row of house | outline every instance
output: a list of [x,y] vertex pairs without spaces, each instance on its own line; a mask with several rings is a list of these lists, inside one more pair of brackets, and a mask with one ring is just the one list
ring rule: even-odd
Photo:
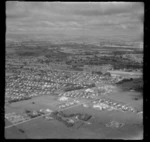
[[108,111],[115,110],[125,112],[133,112],[138,113],[138,110],[137,109],[122,102],[118,102],[111,99],[106,98],[102,98],[97,100],[96,100],[92,102],[93,104],[93,108],[98,108],[100,110],[110,110]]
[[[46,70],[46,69],[37,68],[35,71],[34,64],[33,64],[36,60],[32,58],[27,59],[25,58],[18,60],[17,56],[16,59],[11,60],[10,58],[8,63],[7,66],[8,68],[11,62],[11,66],[15,66],[15,67],[18,72],[11,75],[8,75],[6,79],[6,98],[10,98],[12,100],[21,100],[29,98],[40,95],[44,95],[45,94],[47,95],[58,90],[62,90],[65,88],[65,84],[70,83],[70,84],[74,84],[79,86],[84,87],[93,83],[97,83],[102,82],[100,76],[96,74],[93,74],[89,72],[76,72],[51,69]],[[85,93],[81,91],[77,91],[73,92],[70,91],[69,94],[65,93],[71,97],[78,97],[89,98],[93,95]],[[27,64],[25,67],[30,66],[31,68],[24,68],[20,69],[20,68],[17,69],[17,65],[18,67],[23,64],[21,63],[24,62],[26,61],[33,62],[31,66],[31,64]],[[39,66],[42,64],[38,63],[35,65]],[[105,87],[105,90],[111,90],[109,89]],[[33,66],[34,69],[31,69],[32,67]]]

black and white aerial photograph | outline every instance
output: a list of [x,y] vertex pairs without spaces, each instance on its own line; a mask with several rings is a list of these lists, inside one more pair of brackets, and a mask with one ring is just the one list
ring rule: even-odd
[[111,1],[105,2],[47,2],[7,1],[5,10],[6,16],[5,49],[5,100],[4,106],[5,112],[4,117],[4,135],[5,139],[81,139],[118,140],[143,140],[143,118],[143,57],[144,13],[144,2],[115,2]]

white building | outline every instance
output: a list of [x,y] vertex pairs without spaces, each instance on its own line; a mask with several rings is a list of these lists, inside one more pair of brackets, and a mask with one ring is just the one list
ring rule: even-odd
[[67,101],[68,99],[68,97],[63,96],[59,98],[59,101]]

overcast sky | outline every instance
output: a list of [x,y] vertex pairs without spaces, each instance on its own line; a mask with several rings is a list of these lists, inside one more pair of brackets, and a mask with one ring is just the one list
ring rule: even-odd
[[16,2],[10,1],[6,3],[6,11],[7,37],[18,36],[16,35],[33,36],[42,37],[57,38],[62,39],[60,38],[71,39],[75,38],[84,39],[106,39],[104,38],[111,39],[121,39],[135,41],[142,41],[143,37],[143,25],[144,7],[143,3],[137,2],[75,2],[30,2]]

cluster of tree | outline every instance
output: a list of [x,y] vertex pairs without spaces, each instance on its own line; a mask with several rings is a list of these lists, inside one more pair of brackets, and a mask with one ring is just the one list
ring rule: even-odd
[[143,90],[143,82],[142,78],[133,79],[131,78],[129,79],[124,79],[116,84],[118,85],[124,90],[132,90],[130,89],[137,91],[138,92],[142,92]]
[[67,127],[71,127],[75,124],[68,121],[70,120],[66,118],[59,114],[61,113],[58,112],[52,112],[51,116],[52,114],[52,117],[66,125]]
[[134,79],[132,78],[126,78],[116,83],[117,84],[121,84],[125,82],[132,81]]
[[66,114],[61,111],[59,112],[56,113],[56,114],[63,117],[73,117],[78,116],[78,119],[86,121],[90,119],[92,116],[86,113],[84,114],[80,113],[76,113]]
[[92,74],[96,74],[100,75],[104,74],[100,71],[92,71]]
[[139,84],[140,85],[135,86],[134,90],[138,92],[143,92],[143,85]]
[[60,110],[59,115],[61,115],[63,117],[73,117],[77,115],[72,113],[73,114],[66,114],[61,111]]
[[107,72],[103,74],[105,77],[111,77],[111,76],[110,72]]
[[25,133],[26,132],[22,129],[18,129],[21,133]]
[[78,90],[82,89],[95,87],[95,83],[91,83],[93,84],[89,84],[83,87],[84,86],[81,86],[70,84],[67,85],[64,90],[65,92],[69,91]]
[[79,86],[71,86],[64,89],[65,93],[66,92],[70,91],[83,89],[85,87]]
[[92,116],[88,114],[79,114],[81,113],[77,114],[78,116],[78,118],[79,120],[88,121]]
[[[83,121],[88,121],[92,116],[86,113],[85,114],[82,114],[82,113],[71,113],[71,114],[65,114],[65,113],[63,113],[61,110],[60,112],[55,112],[53,113],[53,116],[59,120],[59,121],[63,121],[68,119],[65,119],[65,118],[75,117],[75,116],[78,116],[78,119]],[[63,118],[64,118],[64,119]],[[67,121],[66,121],[67,122]]]
[[130,69],[134,69],[141,68],[142,66],[141,64],[134,62],[128,59],[124,59],[120,56],[115,56],[111,55],[113,56],[107,56],[99,57],[95,56],[91,58],[86,58],[85,60],[79,59],[70,59],[66,61],[66,64],[71,65],[76,65],[80,64],[85,65],[100,65],[111,64],[114,68],[115,69],[124,69],[122,68]]

